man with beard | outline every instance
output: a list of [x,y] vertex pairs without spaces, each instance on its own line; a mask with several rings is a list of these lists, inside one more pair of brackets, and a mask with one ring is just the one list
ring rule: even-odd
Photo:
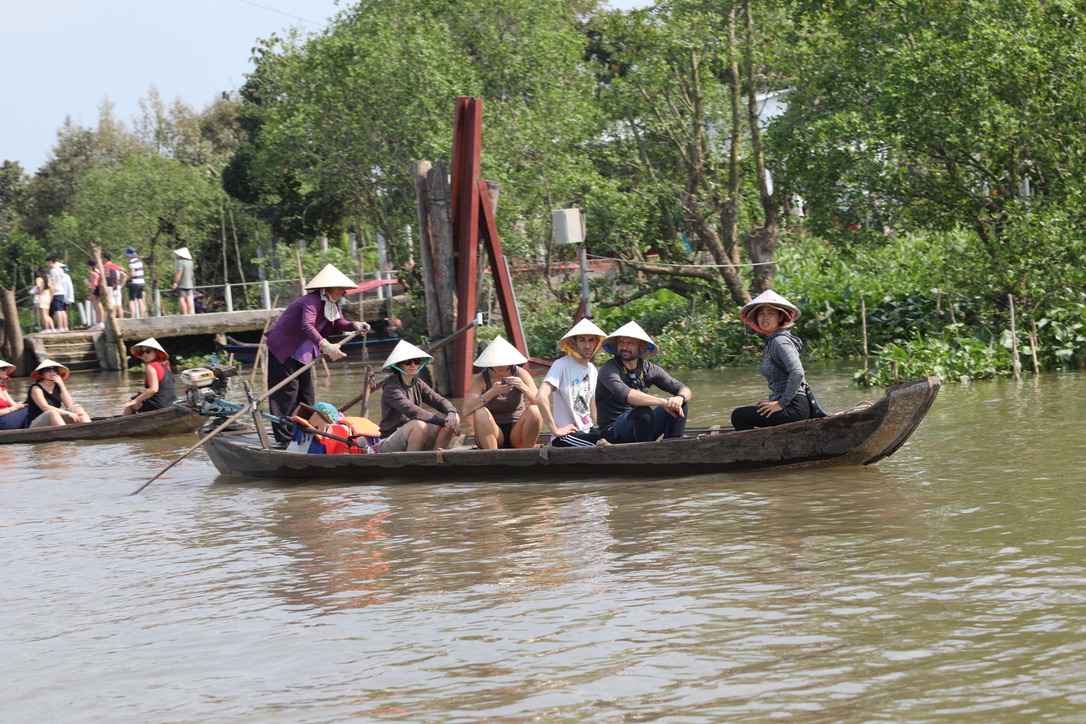
[[[636,322],[630,322],[617,330],[604,341],[602,349],[615,356],[600,367],[596,391],[596,403],[603,440],[610,443],[644,442],[664,438],[682,437],[685,431],[688,408],[692,393],[688,387],[672,377],[657,365],[644,359],[658,353],[658,348]],[[653,385],[668,393],[669,397],[663,398],[647,393]]]

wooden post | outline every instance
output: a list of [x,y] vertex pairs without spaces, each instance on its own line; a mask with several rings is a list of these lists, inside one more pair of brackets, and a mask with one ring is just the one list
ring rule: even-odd
[[100,299],[102,303],[105,316],[104,325],[106,332],[106,340],[115,344],[118,368],[123,373],[128,373],[127,354],[124,338],[119,328],[113,302],[112,294],[106,282],[105,270],[101,255],[101,248],[95,244],[92,249],[97,270],[99,274],[98,285]]
[[20,324],[15,291],[0,287],[0,315],[3,323],[4,333],[3,358],[8,360],[16,366],[16,371],[21,372],[23,368],[22,359],[24,351],[24,342]]
[[[512,285],[511,276],[501,247],[492,206],[496,204],[497,192],[496,183],[492,191],[489,183],[481,179],[477,182],[480,189],[480,208],[482,219],[482,233],[486,240],[486,247],[491,266],[491,271],[503,318],[508,339],[523,355],[528,356],[528,351]],[[484,188],[488,193],[487,198],[483,196]]]
[[[462,327],[474,320],[477,283],[478,210],[480,201],[478,180],[481,163],[482,100],[461,96],[457,101],[457,117],[455,127],[452,186],[454,239],[458,255],[456,260],[457,298],[457,327]],[[474,352],[474,328],[457,340],[452,395],[462,398],[470,387]]]
[[301,253],[304,247],[305,242],[300,239],[295,249],[295,254],[299,283],[299,296],[304,296],[306,292],[305,287],[306,281],[303,272],[303,267],[301,259]]
[[1014,380],[1020,380],[1020,360],[1017,345],[1015,310],[1014,299],[1013,294],[1008,294],[1010,316],[1013,366]]
[[[431,260],[430,283],[435,289],[438,313],[437,326],[430,329],[431,338],[445,338],[452,334],[456,328],[457,308],[455,259],[451,191],[448,169],[444,162],[436,161],[426,177],[426,195],[428,207],[428,234]],[[452,397],[455,360],[455,348],[433,352],[435,360],[431,370],[436,389],[443,395]]]
[[1039,363],[1037,355],[1038,336],[1036,320],[1031,314],[1031,334],[1030,338],[1031,342],[1031,352],[1034,376],[1036,376],[1040,373]]
[[861,311],[862,333],[863,346],[864,366],[865,372],[868,368],[868,363],[869,351],[866,318],[866,308],[865,301],[861,296]]

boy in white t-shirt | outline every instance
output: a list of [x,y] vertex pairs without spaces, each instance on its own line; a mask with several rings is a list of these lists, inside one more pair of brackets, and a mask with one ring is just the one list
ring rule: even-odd
[[[566,354],[552,365],[540,386],[536,401],[544,421],[552,432],[551,445],[556,447],[579,446],[590,447],[595,445],[600,436],[593,428],[593,421],[596,417],[595,394],[597,371],[591,361],[607,335],[589,319],[582,319],[558,343],[558,348]],[[551,405],[552,393],[554,397],[553,412]]]

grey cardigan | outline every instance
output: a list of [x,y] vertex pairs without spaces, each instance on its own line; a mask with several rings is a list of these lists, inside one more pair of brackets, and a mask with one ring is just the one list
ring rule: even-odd
[[805,382],[804,370],[800,359],[803,343],[786,329],[781,329],[774,332],[768,337],[763,354],[761,372],[766,378],[771,392],[770,401],[776,401],[784,408],[791,404],[796,394],[805,394],[802,389]]

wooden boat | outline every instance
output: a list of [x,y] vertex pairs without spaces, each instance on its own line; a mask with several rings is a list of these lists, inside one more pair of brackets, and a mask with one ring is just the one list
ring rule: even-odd
[[207,440],[204,447],[220,474],[269,479],[310,480],[328,478],[360,484],[377,484],[392,478],[416,478],[438,480],[528,476],[598,477],[605,476],[680,476],[781,467],[785,468],[871,465],[896,451],[916,429],[939,392],[940,380],[935,376],[889,388],[881,399],[823,418],[740,432],[730,428],[689,430],[683,438],[631,444],[565,448],[546,447],[491,451],[463,447],[443,451],[328,455],[294,453],[279,449],[263,450],[253,431],[225,432]]
[[33,444],[60,441],[91,440],[102,440],[123,437],[172,435],[192,432],[206,422],[207,418],[183,407],[174,406],[148,412],[127,416],[94,417],[90,422],[28,429],[0,430],[0,444]]
[[[400,339],[394,338],[368,339],[359,339],[350,341],[341,346],[342,351],[349,356],[359,356],[368,351],[374,363],[382,363]],[[252,364],[255,360],[259,345],[255,343],[245,343],[228,338],[229,343],[216,345],[221,355],[232,355],[235,362],[245,364]],[[332,342],[337,338],[333,337]]]

